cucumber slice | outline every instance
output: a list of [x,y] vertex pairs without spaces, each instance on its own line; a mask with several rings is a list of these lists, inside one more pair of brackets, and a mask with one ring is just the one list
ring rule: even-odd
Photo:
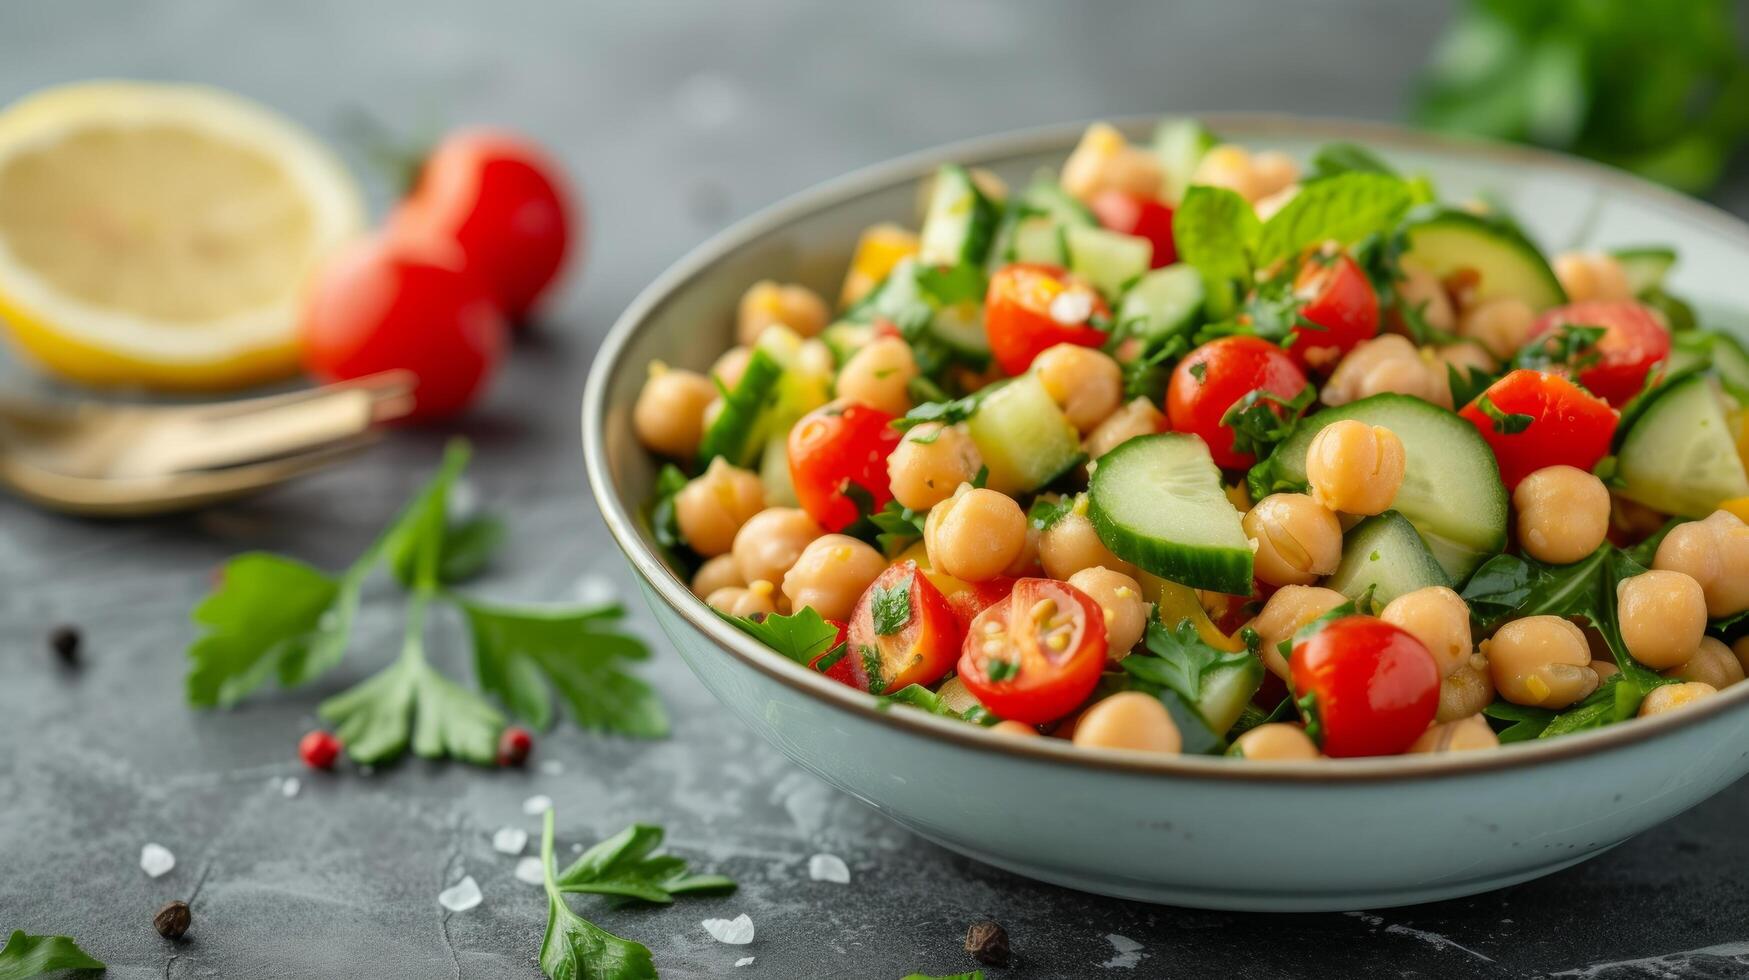
[[1117,314],[1117,328],[1122,335],[1140,337],[1153,349],[1175,336],[1188,335],[1202,324],[1205,289],[1203,277],[1192,266],[1180,263],[1146,273],[1126,294]]
[[1623,496],[1667,514],[1697,518],[1709,516],[1721,501],[1749,495],[1749,478],[1737,453],[1735,435],[1728,425],[1720,395],[1711,380],[1698,375],[1672,383],[1648,405],[1624,438],[1618,456],[1617,474]]
[[1248,594],[1252,587],[1252,551],[1240,524],[1240,515],[1227,496],[1208,450],[1200,438],[1174,432],[1134,437],[1103,456],[1094,470],[1089,493],[1089,515],[1103,543],[1116,555],[1159,577],[1185,585],[1232,594]]
[[747,466],[757,457],[762,447],[758,438],[761,420],[767,405],[775,401],[779,382],[784,373],[782,364],[765,347],[755,346],[742,375],[735,387],[724,396],[722,409],[706,429],[700,443],[699,458],[702,465],[716,457],[721,455],[736,466]]
[[863,347],[874,339],[874,327],[870,324],[840,320],[829,325],[822,331],[821,338],[832,353],[836,365],[841,366]]
[[1492,451],[1471,424],[1452,412],[1415,397],[1388,393],[1362,399],[1309,416],[1247,477],[1254,499],[1279,490],[1303,490],[1306,485],[1305,457],[1312,439],[1326,424],[1350,418],[1391,429],[1403,442],[1407,455],[1405,478],[1392,506],[1412,523],[1453,583],[1461,583],[1488,557],[1501,551],[1505,545],[1509,501]]
[[1480,276],[1474,292],[1477,301],[1503,297],[1520,297],[1538,312],[1567,302],[1564,291],[1539,248],[1508,222],[1454,209],[1435,209],[1411,214],[1403,229],[1409,246],[1401,258],[1403,264],[1420,268],[1443,279],[1463,270],[1470,270]]
[[1064,265],[1068,262],[1067,249],[1063,241],[1064,229],[1075,226],[1097,227],[1097,222],[1088,208],[1061,188],[1053,174],[1046,171],[1040,173],[1020,196],[1009,204],[996,234],[996,240],[990,252],[989,263],[992,269],[1014,262],[1030,262]]
[[930,321],[927,332],[960,354],[977,358],[987,358],[991,350],[985,328],[983,304],[977,301],[968,301],[939,307]]
[[1654,246],[1613,249],[1610,254],[1615,258],[1625,274],[1630,291],[1634,296],[1639,296],[1653,289],[1660,288],[1677,259],[1676,252],[1672,248]]
[[999,211],[976,185],[970,173],[961,166],[946,163],[936,174],[929,205],[920,235],[919,259],[926,265],[959,265],[963,263],[982,264],[991,245]]
[[1026,214],[1046,217],[1061,225],[1097,227],[1099,223],[1088,207],[1065,190],[1050,171],[1041,171],[1022,195],[1021,202]]
[[1717,375],[1727,391],[1742,400],[1749,395],[1749,354],[1735,337],[1722,332],[1692,330],[1675,333],[1672,337],[1672,349],[1667,362],[1669,372],[1673,375],[1690,370],[1703,370],[1710,367]]
[[1345,534],[1342,559],[1336,570],[1323,585],[1356,600],[1370,588],[1377,603],[1382,605],[1405,593],[1432,586],[1451,586],[1451,581],[1410,521],[1394,510],[1362,520]]
[[907,340],[914,341],[926,336],[935,338],[968,361],[980,363],[988,358],[990,348],[984,328],[981,299],[944,305],[926,290],[921,275],[924,269],[916,258],[905,258],[896,265],[887,279],[874,289],[865,300],[845,314],[851,322],[864,323],[883,318],[893,323]]
[[1146,273],[1151,263],[1153,247],[1149,240],[1100,228],[1072,226],[1066,229],[1064,234],[1071,271],[1089,282],[1107,298],[1114,300],[1121,296],[1128,285]]
[[761,455],[759,472],[765,491],[765,503],[767,507],[799,507],[800,503],[794,489],[787,450],[787,438],[768,438],[765,443]]
[[1241,714],[1260,689],[1264,676],[1264,669],[1258,657],[1248,656],[1245,660],[1213,670],[1203,676],[1202,686],[1196,707],[1213,732],[1223,735],[1231,730]]
[[1007,253],[1003,259],[1003,264],[1018,262],[1039,263],[1062,266],[1067,264],[1069,258],[1064,234],[1066,226],[1050,218],[1037,216],[1022,219],[1013,227],[1013,234]]
[[1083,460],[1078,432],[1056,404],[1037,377],[1029,374],[1014,379],[984,397],[965,424],[988,469],[987,487],[1012,495],[1026,493],[1048,484]]
[[1162,200],[1174,206],[1180,203],[1194,173],[1204,154],[1218,142],[1217,137],[1198,120],[1184,118],[1164,120],[1156,130],[1153,141],[1153,149],[1161,164],[1163,172]]

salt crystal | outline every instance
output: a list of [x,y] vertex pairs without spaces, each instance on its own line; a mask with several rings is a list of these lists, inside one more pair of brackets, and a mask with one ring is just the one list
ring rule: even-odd
[[509,855],[516,855],[521,853],[526,845],[529,836],[528,832],[520,828],[509,826],[505,826],[496,831],[492,839],[492,846],[498,852]]
[[809,858],[808,871],[811,880],[847,884],[850,880],[850,872],[845,862],[839,857],[829,854],[815,854]]
[[439,904],[448,911],[459,913],[468,911],[481,904],[483,896],[474,878],[470,875],[465,877],[455,885],[441,892],[438,896]]
[[535,795],[526,799],[522,806],[523,814],[530,816],[538,816],[553,808],[553,800],[547,795]]
[[1106,938],[1118,954],[1100,965],[1107,968],[1134,969],[1146,955],[1142,952],[1143,946],[1139,942],[1119,934],[1107,934]]
[[722,919],[703,919],[702,926],[714,939],[725,944],[744,945],[751,943],[754,937],[754,926],[748,915],[744,913],[732,920]]
[[544,885],[544,869],[540,858],[531,856],[521,858],[515,867],[514,876],[520,881],[537,887]]
[[544,775],[555,776],[563,774],[564,770],[564,765],[560,760],[550,759],[541,761],[538,765],[539,772]]
[[588,574],[579,579],[573,589],[577,602],[584,605],[606,605],[618,601],[619,590],[612,580],[600,574]]
[[148,843],[141,849],[140,866],[150,877],[157,878],[171,871],[175,865],[175,858],[172,852],[161,845],[154,843]]
[[291,798],[297,796],[301,788],[301,781],[295,777],[287,777],[281,785],[280,789],[284,797]]
[[749,956],[737,959],[734,964],[736,967],[740,967],[752,965],[755,961],[755,957]]

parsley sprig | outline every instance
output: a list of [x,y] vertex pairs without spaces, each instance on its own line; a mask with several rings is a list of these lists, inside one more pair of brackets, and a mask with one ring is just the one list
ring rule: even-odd
[[1308,383],[1293,398],[1286,398],[1262,388],[1252,390],[1231,405],[1221,419],[1221,425],[1233,430],[1233,452],[1250,454],[1260,458],[1267,457],[1272,449],[1291,435],[1301,418],[1316,398],[1316,389]]

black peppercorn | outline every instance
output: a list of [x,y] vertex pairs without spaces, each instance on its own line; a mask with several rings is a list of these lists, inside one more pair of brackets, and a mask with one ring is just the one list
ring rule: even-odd
[[1002,926],[990,919],[971,924],[965,939],[965,950],[978,962],[991,966],[1006,967],[1010,960],[1010,947],[1007,935]]
[[179,940],[185,935],[191,924],[191,911],[187,901],[175,900],[163,906],[154,916],[153,924],[157,932],[166,939]]
[[49,645],[60,661],[68,667],[78,667],[81,642],[81,635],[77,628],[70,625],[61,625],[54,628],[49,635]]

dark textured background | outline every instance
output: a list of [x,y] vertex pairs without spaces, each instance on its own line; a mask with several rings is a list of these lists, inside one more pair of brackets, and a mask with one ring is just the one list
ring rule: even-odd
[[[1593,978],[1749,973],[1748,790],[1744,785],[1584,866],[1495,895],[1371,915],[1259,916],[1186,911],[1106,900],[1030,883],[925,845],[797,771],[728,718],[661,643],[648,671],[677,719],[672,739],[643,745],[558,730],[536,752],[564,772],[494,772],[416,761],[376,773],[308,774],[292,758],[317,701],[378,667],[393,650],[398,605],[370,605],[347,663],[307,691],[262,694],[232,713],[195,714],[180,702],[187,612],[224,556],[251,547],[279,548],[332,568],[349,560],[435,462],[442,433],[404,432],[362,462],[259,499],[182,519],[111,525],[49,517],[0,499],[0,930],[72,933],[112,966],[109,977],[534,977],[545,903],[488,844],[500,825],[536,826],[520,802],[538,791],[556,800],[563,843],[591,842],[635,819],[666,824],[674,849],[743,883],[736,896],[621,912],[574,902],[608,929],[649,944],[665,976],[872,977],[971,969],[959,943],[969,921],[991,915],[1010,928],[1020,977],[1588,976]],[[311,2],[230,4],[54,0],[0,9],[0,101],[52,82],[104,75],[211,81],[266,101],[333,137],[344,109],[361,106],[399,127],[488,119],[524,129],[554,148],[588,196],[589,254],[465,430],[478,445],[471,483],[484,503],[513,512],[510,547],[480,592],[530,601],[570,597],[597,575],[630,588],[584,489],[574,419],[592,346],[633,293],[685,250],[735,217],[846,169],[961,136],[1105,113],[1248,108],[1390,119],[1446,14],[1443,5],[1411,3],[904,4]],[[89,667],[76,675],[57,669],[42,638],[64,620],[85,628]],[[195,925],[185,944],[160,941],[148,920],[160,902],[193,894]],[[747,911],[759,930],[750,948],[713,943],[698,920]],[[466,872],[480,881],[486,901],[472,912],[446,916],[435,895]],[[853,870],[849,887],[809,881],[805,858],[816,851],[840,854]],[[154,881],[137,868],[145,841],[171,847],[179,867]],[[1111,968],[1111,933],[1143,944],[1139,967]],[[272,780],[296,775],[304,790],[287,800]],[[1743,212],[1749,187],[1739,178],[1724,195]],[[1280,833],[1318,837],[1283,813]],[[460,668],[454,643],[438,642],[440,661]],[[641,608],[634,628],[657,637]]]

